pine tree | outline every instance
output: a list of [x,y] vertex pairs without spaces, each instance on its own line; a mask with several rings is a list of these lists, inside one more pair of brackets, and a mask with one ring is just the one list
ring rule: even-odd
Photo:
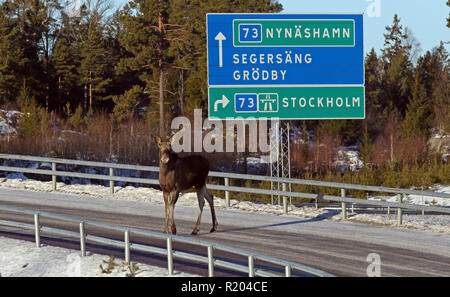
[[43,66],[40,60],[42,46],[41,45],[43,33],[45,30],[46,10],[43,1],[29,0],[13,0],[10,7],[14,11],[16,26],[18,26],[18,33],[17,37],[19,42],[18,46],[23,50],[23,56],[22,58],[19,77],[16,77],[23,86],[29,87],[32,96],[36,98],[37,102],[45,102],[46,88],[45,78]]
[[18,135],[21,137],[32,137],[37,135],[40,131],[41,121],[41,117],[40,108],[36,101],[34,97],[30,95],[29,89],[22,89],[18,95],[21,97],[20,101],[22,102],[21,110],[23,113],[20,119],[19,124]]
[[120,34],[119,39],[121,44],[129,54],[120,61],[116,68],[119,74],[130,72],[138,73],[141,80],[145,85],[145,91],[149,93],[151,98],[158,100],[160,117],[159,118],[160,134],[163,136],[165,127],[165,94],[167,90],[165,87],[167,69],[173,58],[170,54],[169,48],[170,44],[167,33],[169,26],[167,22],[170,7],[169,1],[157,0],[146,1],[142,0],[134,0],[126,4],[119,17],[123,27],[123,32]]
[[135,85],[130,89],[122,95],[112,97],[115,104],[112,117],[119,122],[125,119],[127,119],[133,116],[135,112],[137,107],[142,101],[143,92],[143,88],[137,85]]
[[56,36],[58,29],[58,25],[56,17],[58,13],[62,8],[58,0],[44,0],[43,3],[43,10],[42,29],[40,39],[38,43],[38,48],[40,59],[42,63],[43,75],[43,79],[45,83],[45,108],[49,109],[52,99],[52,72],[50,58],[51,52],[56,40]]
[[386,26],[387,33],[384,34],[385,40],[384,47],[382,50],[382,57],[384,64],[384,74],[382,84],[383,95],[380,97],[384,99],[382,103],[387,109],[391,106],[395,107],[400,114],[404,114],[408,101],[412,79],[412,64],[410,60],[410,54],[411,46],[406,41],[408,36],[400,23],[399,15],[395,15],[392,26]]
[[366,57],[365,62],[365,77],[366,109],[366,117],[363,121],[369,135],[373,136],[382,132],[383,128],[382,123],[386,122],[388,115],[386,111],[391,110],[393,105],[391,101],[387,102],[391,105],[386,107],[383,105],[381,96],[382,92],[382,64],[373,47],[371,51]]
[[401,136],[405,138],[411,139],[419,137],[423,137],[427,138],[429,135],[429,117],[430,115],[429,106],[427,103],[425,87],[419,82],[419,78],[417,76],[413,89],[412,96],[409,103],[408,103],[406,115],[401,127]]
[[74,113],[72,114],[70,110],[71,109],[67,110],[67,114],[70,115],[67,121],[70,126],[76,129],[79,129],[85,124],[86,120],[83,116],[83,109],[81,105],[78,105],[76,108]]
[[[447,19],[447,27],[449,27],[450,29],[450,14],[449,12],[449,17]],[[447,6],[449,6],[450,8],[450,0],[447,1]]]
[[434,48],[432,52],[432,61],[431,66],[433,70],[433,74],[430,93],[432,109],[434,114],[433,119],[433,125],[440,133],[445,132],[450,133],[450,72],[449,74],[450,66],[449,54],[445,48],[443,42],[441,42],[439,47]]
[[107,64],[106,61],[106,52],[101,32],[97,28],[89,27],[86,38],[81,49],[81,63],[80,68],[81,82],[88,86],[89,110],[92,110],[95,96],[100,94],[105,91],[105,87],[110,83],[111,79],[106,77],[105,78]]
[[19,46],[17,37],[19,29],[16,25],[10,14],[7,13],[8,9],[8,3],[5,1],[0,9],[0,84],[0,100],[3,102],[13,101],[14,95],[19,88],[19,84],[17,84],[17,79],[19,75],[19,71],[23,55],[23,50]]
[[28,87],[33,96],[39,99],[43,97],[43,90],[42,85],[43,77],[42,65],[39,60],[39,43],[41,39],[43,28],[43,22],[45,18],[45,12],[43,4],[39,1],[27,0],[13,0],[11,1],[5,1],[1,4],[0,21],[0,32],[1,36],[0,41],[0,86],[3,99],[10,100],[14,98],[18,93],[21,88]]
[[406,45],[405,42],[408,37],[403,27],[400,23],[400,19],[396,13],[394,17],[392,26],[385,26],[387,33],[384,34],[385,41],[384,42],[384,48],[381,50],[385,61],[392,61],[394,57],[400,54],[404,54],[406,52],[410,50],[410,45]]
[[369,136],[368,129],[367,125],[365,125],[363,135],[360,146],[360,153],[361,159],[365,167],[369,164],[371,155],[373,150]]
[[87,0],[85,8],[82,12],[84,19],[83,26],[84,28],[80,46],[81,62],[80,69],[81,81],[87,89],[89,101],[89,105],[88,109],[92,111],[95,97],[101,97],[101,93],[105,92],[105,88],[111,81],[110,77],[106,77],[107,63],[107,51],[105,46],[104,33],[104,22],[105,14],[110,8],[109,0]]
[[69,38],[62,33],[61,33],[53,49],[50,62],[54,69],[54,78],[57,90],[58,105],[63,106],[66,102],[71,102],[74,104],[78,104],[81,102],[75,98],[80,98],[81,94],[77,92],[79,88],[77,87],[80,80],[78,70],[80,63],[80,54]]

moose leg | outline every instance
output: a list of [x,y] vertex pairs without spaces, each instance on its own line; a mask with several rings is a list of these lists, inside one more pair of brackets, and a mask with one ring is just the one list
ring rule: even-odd
[[218,223],[216,217],[214,207],[213,195],[209,193],[209,192],[206,187],[206,185],[204,185],[202,189],[203,196],[204,196],[210,206],[212,219],[212,225],[213,225],[210,231],[211,232],[213,232],[217,230]]
[[201,190],[197,190],[197,195],[199,207],[199,212],[197,220],[194,228],[191,234],[194,235],[195,235],[199,232],[201,219],[203,208],[203,207],[205,203],[203,194]]
[[176,228],[174,220],[174,207],[176,202],[178,198],[179,193],[178,191],[174,191],[170,193],[171,196],[169,200],[169,208],[171,224],[171,228],[172,234],[176,235]]
[[169,213],[169,209],[168,204],[169,192],[163,192],[164,201],[165,205],[165,222],[164,233],[168,233],[168,225]]

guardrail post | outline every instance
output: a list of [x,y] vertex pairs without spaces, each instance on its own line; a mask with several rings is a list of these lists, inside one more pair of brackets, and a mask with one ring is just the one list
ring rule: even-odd
[[[399,207],[397,213],[397,225],[402,225],[402,208]],[[400,193],[399,198],[400,201],[398,202],[402,203],[402,202],[404,195],[405,194],[401,194]]]
[[209,246],[208,247],[208,276],[210,277],[214,277],[214,265],[213,250],[213,246],[211,245]]
[[81,256],[84,257],[86,256],[85,241],[85,224],[84,222],[80,222],[79,226],[80,236],[80,244]]
[[292,269],[290,265],[286,265],[285,268],[285,276],[287,277],[291,277],[291,271]]
[[[283,213],[286,214],[288,213],[287,196],[283,196]],[[282,191],[285,192],[287,191],[287,187],[286,183],[282,183]]]
[[124,232],[125,250],[125,261],[126,263],[130,263],[130,234],[129,230],[127,230]]
[[[114,194],[114,181],[112,180],[109,181],[110,187],[110,194]],[[109,168],[109,174],[112,178],[114,175],[114,168]]]
[[172,237],[168,237],[167,240],[167,253],[168,271],[168,275],[171,276],[173,275],[173,256],[172,241]]
[[[344,202],[341,203],[342,213],[342,219],[347,219],[346,203]],[[344,198],[346,197],[346,191],[345,189],[341,189],[341,197]]]
[[36,247],[40,248],[40,224],[39,215],[37,212],[35,215],[34,213],[34,217],[35,233],[35,239]]
[[[230,206],[230,192],[226,190],[225,191],[225,202],[226,208],[229,208]],[[229,178],[227,177],[225,177],[224,180],[225,187],[229,187]]]
[[249,257],[248,255],[248,263],[249,273],[249,277],[254,277],[255,272],[254,267],[254,258],[251,254]]
[[[56,186],[57,179],[56,175],[52,175],[52,190],[55,191],[57,190],[57,184]],[[52,164],[52,171],[56,171],[56,164],[54,161]]]

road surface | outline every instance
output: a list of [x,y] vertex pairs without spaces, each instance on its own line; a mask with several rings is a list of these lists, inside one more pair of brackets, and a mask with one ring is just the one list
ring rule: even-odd
[[[210,233],[211,219],[208,205],[206,203],[203,213],[201,228],[197,238],[207,241],[216,242],[249,250],[311,266],[341,276],[366,276],[368,267],[371,263],[367,261],[368,254],[378,254],[381,261],[380,271],[382,276],[450,276],[450,236],[434,233],[339,221],[340,222],[326,220],[327,214],[310,220],[288,215],[281,216],[232,210],[216,209],[219,225],[218,232]],[[0,204],[45,211],[155,231],[162,231],[164,219],[164,205],[146,202],[115,200],[108,200],[86,196],[56,193],[48,193],[0,188]],[[177,206],[175,208],[175,219],[178,235],[190,236],[198,211],[197,207]],[[148,263],[152,265],[166,266],[164,258],[138,253],[131,253],[132,261]],[[191,265],[181,261],[175,261],[175,269],[207,276],[206,265]],[[34,240],[30,234],[0,226],[0,236],[4,236]],[[45,238],[44,243],[79,249],[78,241]],[[91,244],[87,251],[98,253],[115,253],[121,256],[122,252]],[[41,222],[47,226],[57,226],[76,231],[78,226],[48,220]],[[0,218],[8,218],[31,223],[33,218],[0,212]],[[217,269],[216,275],[231,275],[226,270]],[[103,230],[86,230],[91,234],[100,234]],[[123,235],[108,232],[111,237],[123,238]],[[147,239],[131,237],[132,241],[144,242]],[[153,244],[164,246],[164,242],[158,243]],[[174,248],[185,248],[179,245]],[[205,251],[195,250],[200,253]]]

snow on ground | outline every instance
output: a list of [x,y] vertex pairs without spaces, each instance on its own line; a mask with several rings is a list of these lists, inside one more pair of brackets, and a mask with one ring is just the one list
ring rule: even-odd
[[[435,197],[424,196],[418,195],[409,195],[402,201],[411,204],[430,206],[450,206],[450,199]],[[380,200],[390,202],[399,202],[399,198],[396,196],[380,196],[376,197],[372,197],[368,199]],[[450,193],[450,186],[436,185],[432,189],[432,191],[444,193]]]
[[359,157],[359,153],[358,148],[354,146],[349,146],[351,147],[339,147],[338,150],[336,159],[333,163],[334,166],[339,167],[341,171],[349,170],[354,171],[362,168],[363,167],[363,163]]
[[8,111],[1,109],[0,110],[0,134],[4,135],[7,134],[15,134],[16,132],[15,125],[16,127],[19,118],[22,113],[17,111]]
[[[79,251],[57,247],[43,245],[39,248],[36,247],[35,243],[21,240],[12,239],[0,236],[0,276],[5,277],[61,277],[65,276],[72,277],[120,277],[131,276],[130,266],[126,265],[122,259],[114,259],[108,256],[90,253],[88,252],[85,257],[81,257]],[[139,263],[135,263],[138,269],[135,269],[135,276],[139,277],[160,276],[168,276],[167,269]],[[185,277],[195,275],[174,271],[174,276]],[[114,265],[108,269],[108,263],[114,263]]]
[[[350,221],[384,225],[399,228],[408,228],[445,234],[450,234],[450,215],[446,214],[431,215],[411,214],[403,214],[403,226],[396,226],[397,222],[396,209],[391,209],[391,214],[363,213],[352,213],[350,209],[348,211],[348,218]],[[58,181],[57,186],[58,192],[80,195],[86,195],[104,199],[114,199],[140,201],[159,204],[163,204],[162,192],[153,188],[135,187],[130,186],[122,187],[116,186],[114,195],[110,195],[110,188],[102,185],[82,184],[66,184]],[[291,204],[289,207],[289,215],[293,215],[304,218],[317,219],[323,219],[337,221],[341,220],[340,209],[336,208],[322,207],[318,209],[309,206],[297,207]],[[23,189],[44,192],[52,192],[52,182],[42,182],[24,178],[24,176],[19,174],[5,178],[0,178],[0,187]],[[230,202],[231,207],[228,211],[246,211],[260,213],[267,213],[279,215],[283,215],[283,207],[280,205],[273,205],[269,203],[258,203],[246,201],[240,201],[231,199]],[[450,199],[417,196],[415,195],[409,195],[405,202],[427,205],[425,201],[430,205],[450,206]],[[186,193],[178,200],[177,205],[191,206],[197,207],[197,198],[195,193]],[[225,209],[225,199],[215,196],[215,207],[219,209]],[[441,192],[450,193],[450,186],[444,186],[436,185],[434,190]],[[373,197],[368,199],[379,199],[389,201],[396,201],[396,196],[384,196],[382,197]]]

